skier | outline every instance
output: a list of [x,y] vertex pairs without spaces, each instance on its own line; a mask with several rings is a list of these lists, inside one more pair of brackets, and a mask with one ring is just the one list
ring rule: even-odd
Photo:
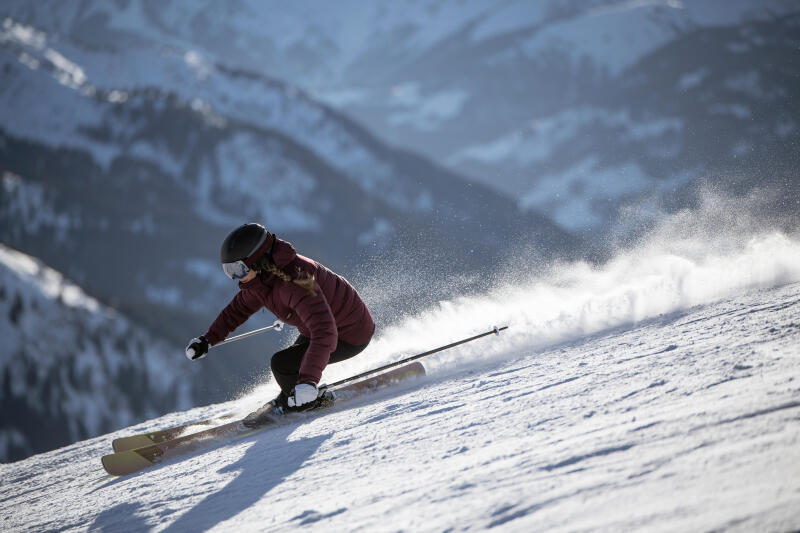
[[317,386],[326,365],[348,359],[362,352],[368,345],[376,328],[369,310],[350,283],[318,262],[298,254],[290,243],[279,239],[258,223],[248,223],[237,228],[226,237],[221,246],[222,271],[233,280],[238,280],[239,291],[213,322],[206,333],[191,340],[186,349],[186,355],[191,361],[205,357],[210,347],[220,342],[258,310],[265,307],[283,322],[297,327],[300,334],[291,346],[274,354],[271,359],[271,371],[281,390],[278,396],[250,417],[257,424],[258,413],[269,406],[283,410],[305,410],[324,405],[330,398],[319,394]]

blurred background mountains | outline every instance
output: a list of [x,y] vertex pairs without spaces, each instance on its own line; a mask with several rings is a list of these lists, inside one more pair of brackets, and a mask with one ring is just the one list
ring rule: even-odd
[[[380,325],[391,323],[397,315],[482,284],[512,266],[522,249],[527,262],[578,257],[602,260],[610,240],[637,233],[651,213],[691,207],[698,183],[740,195],[763,189],[775,193],[774,212],[797,213],[800,97],[800,7],[795,1],[557,1],[281,2],[5,1],[0,8],[0,242],[1,417],[0,460],[14,460],[165,412],[229,398],[266,377],[269,355],[291,339],[291,332],[223,347],[193,366],[182,357],[184,343],[204,330],[237,290],[218,267],[218,245],[229,231],[245,221],[259,221],[309,255],[347,276],[362,290]],[[273,322],[265,311],[241,329]],[[630,206],[646,213],[631,222]]]

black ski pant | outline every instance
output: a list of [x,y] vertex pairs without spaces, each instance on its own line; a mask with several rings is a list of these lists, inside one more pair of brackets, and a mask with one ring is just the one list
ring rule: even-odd
[[[271,359],[271,367],[272,373],[283,394],[288,396],[292,391],[296,383],[303,357],[311,340],[301,334],[291,346],[274,354]],[[360,353],[368,346],[369,342],[363,345],[355,346],[339,340],[336,348],[330,355],[329,364],[337,363],[348,359]]]

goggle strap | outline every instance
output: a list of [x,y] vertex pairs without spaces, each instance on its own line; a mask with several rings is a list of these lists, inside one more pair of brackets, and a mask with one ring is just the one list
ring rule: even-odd
[[245,260],[249,258],[258,251],[260,247],[264,244],[268,237],[269,233],[265,231],[265,233],[259,241],[247,255],[245,258]]

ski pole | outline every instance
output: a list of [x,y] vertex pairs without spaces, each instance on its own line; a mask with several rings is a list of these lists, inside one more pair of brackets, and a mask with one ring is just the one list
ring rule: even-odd
[[273,325],[264,327],[232,337],[220,342],[212,347],[217,347],[228,343],[237,341],[252,336],[256,335],[268,330],[273,329],[280,332],[285,324],[279,320],[276,320]]
[[412,356],[382,366],[341,380],[323,387],[328,388],[332,388],[362,378],[371,374],[385,370],[442,351],[477,339],[488,335],[495,334],[499,335],[499,332],[509,328],[505,326],[498,328],[496,325],[492,330],[443,346]]

